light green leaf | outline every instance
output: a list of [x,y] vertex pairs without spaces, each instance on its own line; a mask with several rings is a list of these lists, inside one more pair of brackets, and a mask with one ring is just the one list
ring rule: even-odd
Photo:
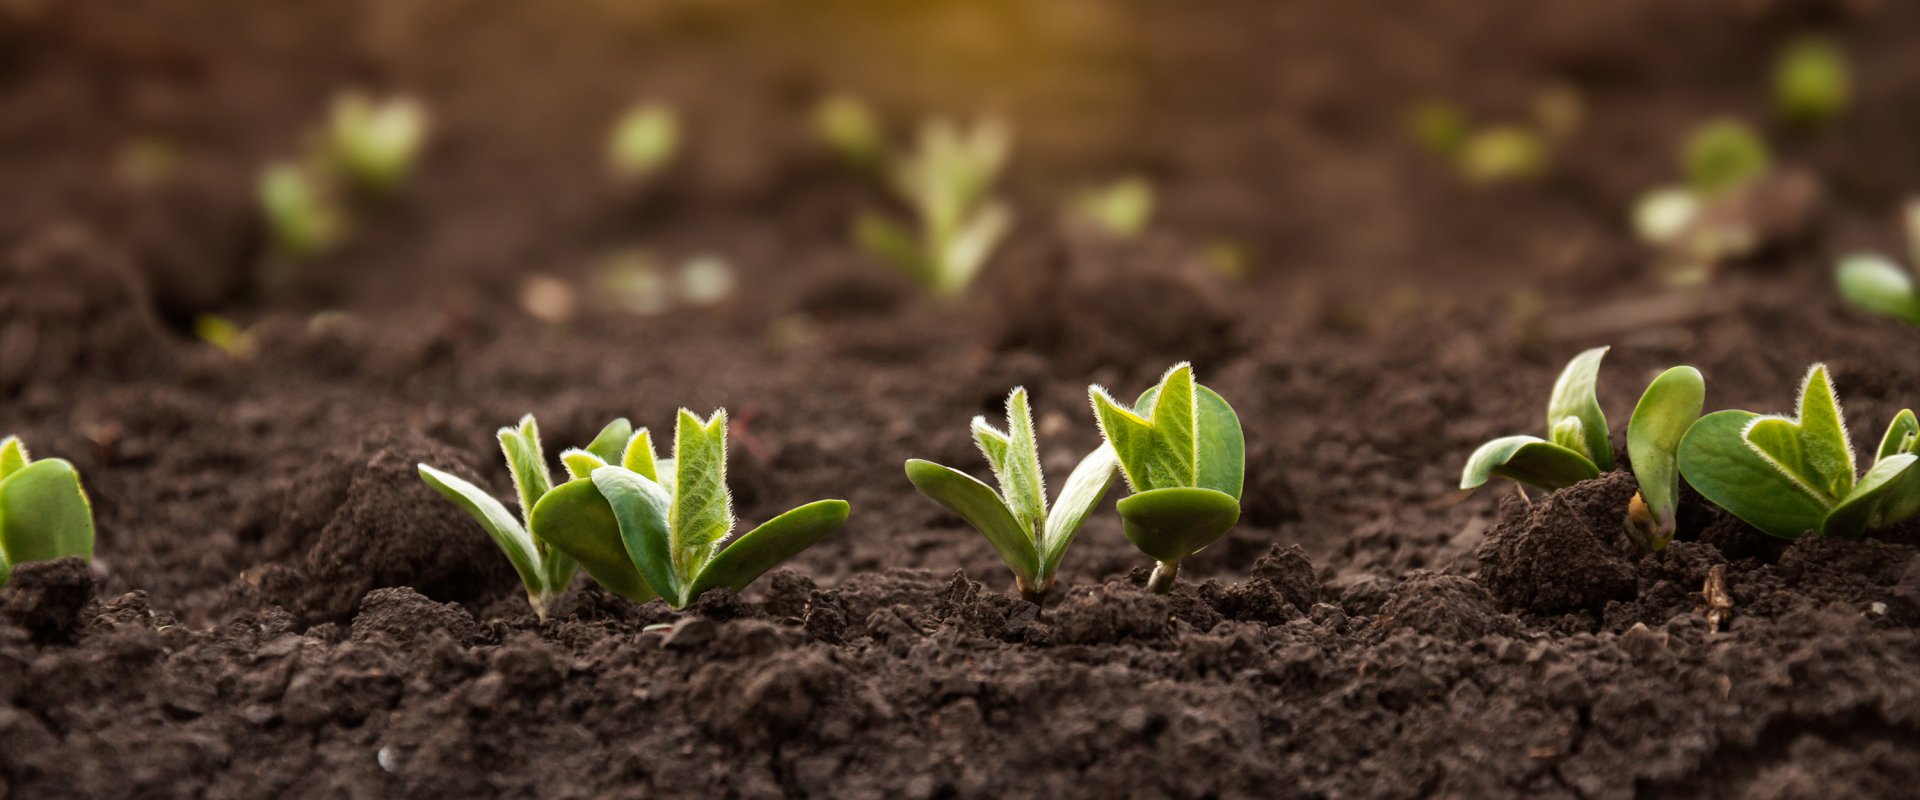
[[586,450],[574,448],[563,451],[560,457],[562,463],[572,479],[589,478],[593,471],[608,465],[601,457],[594,453]]
[[1117,461],[1110,446],[1103,444],[1081,460],[1068,477],[1050,512],[1044,527],[1045,535],[1039,546],[1036,583],[1043,587],[1051,583],[1065,552],[1112,484],[1117,467]]
[[1191,365],[1183,362],[1170,369],[1157,385],[1159,390],[1151,399],[1151,407],[1136,406],[1136,411],[1150,420],[1157,445],[1151,450],[1154,458],[1150,464],[1155,476],[1150,482],[1157,487],[1191,487],[1197,485],[1198,465],[1197,417],[1194,382]]
[[573,559],[598,583],[610,591],[635,602],[645,602],[657,596],[636,567],[626,548],[619,524],[610,505],[589,476],[569,481],[556,487],[536,504],[531,517],[533,536],[553,547],[552,554]]
[[1911,409],[1903,409],[1892,421],[1882,439],[1876,453],[1876,463],[1896,454],[1920,452],[1920,421]]
[[1658,526],[1648,544],[1660,550],[1673,535],[1679,495],[1679,475],[1676,462],[1679,445],[1686,432],[1700,415],[1704,405],[1704,379],[1696,368],[1678,365],[1666,371],[1651,383],[1636,406],[1628,426],[1628,451],[1641,494]]
[[1834,508],[1827,518],[1822,530],[1824,535],[1854,537],[1866,530],[1883,528],[1900,523],[1920,512],[1920,456],[1909,454],[1897,454],[1877,462],[1860,480],[1851,493]]
[[905,465],[906,475],[919,491],[961,517],[987,538],[996,551],[1023,583],[1030,583],[1038,571],[1038,558],[1034,542],[1006,507],[1004,499],[990,487],[969,475],[935,463],[911,458]]
[[1127,482],[1134,491],[1144,491],[1156,488],[1152,466],[1155,460],[1154,450],[1158,445],[1152,424],[1116,401],[1102,387],[1094,386],[1089,391],[1094,412],[1103,436],[1114,452]]
[[1771,416],[1755,418],[1746,431],[1745,438],[1750,446],[1803,490],[1810,493],[1824,505],[1830,507],[1851,492],[1855,478],[1855,459],[1838,402],[1823,364],[1814,364],[1803,384],[1794,419]]
[[1751,128],[1736,119],[1718,119],[1703,125],[1694,131],[1686,142],[1683,157],[1689,183],[1695,191],[1705,195],[1719,195],[1747,186],[1771,170],[1771,159],[1765,144]]
[[709,589],[725,586],[738,593],[767,571],[810,547],[843,526],[850,511],[850,505],[842,500],[821,500],[795,508],[738,537],[718,553],[698,575],[685,599],[691,602]]
[[1598,476],[1600,472],[1583,454],[1535,437],[1520,435],[1499,438],[1485,443],[1473,453],[1463,470],[1460,489],[1473,489],[1483,485],[1494,475],[1550,491],[1566,487]]
[[0,441],[0,481],[29,464],[31,460],[29,453],[19,438],[15,436],[9,436]]
[[75,556],[91,560],[94,542],[94,527],[91,507],[76,469],[64,459],[52,458],[33,461],[0,481],[0,549],[11,564]]
[[993,251],[1011,230],[1015,218],[1011,210],[1006,204],[994,202],[983,205],[965,221],[943,244],[939,253],[940,273],[935,277],[934,286],[937,293],[947,295],[957,294],[969,286],[986,265]]
[[656,482],[660,480],[658,466],[648,428],[641,428],[633,434],[627,444],[620,463],[627,469]]
[[424,482],[460,507],[484,529],[510,561],[531,596],[537,598],[550,590],[534,540],[518,519],[502,504],[485,491],[463,479],[423,463],[416,466]]
[[1916,290],[1914,277],[1884,257],[1870,254],[1855,254],[1842,260],[1836,276],[1840,292],[1858,308],[1868,312],[1897,318],[1912,324],[1920,325],[1920,290]]
[[4,587],[10,578],[11,566],[3,552],[0,552],[0,587]]
[[734,523],[730,497],[725,480],[727,416],[724,410],[716,411],[705,423],[689,410],[682,409],[678,414],[675,440],[676,482],[669,519],[676,570],[682,586],[690,585],[692,577],[711,559],[715,548],[730,532]]
[[1120,500],[1117,505],[1126,537],[1144,553],[1162,563],[1175,564],[1219,539],[1232,529],[1239,517],[1240,505],[1232,496],[1211,489],[1197,488],[1171,488],[1142,492]]
[[625,449],[633,433],[632,425],[625,417],[614,419],[605,426],[584,449],[596,456],[605,464],[621,463]]
[[536,423],[532,414],[526,414],[516,427],[502,427],[497,434],[515,485],[523,517],[552,486]]
[[1696,421],[1682,439],[1677,461],[1684,479],[1710,501],[1766,533],[1780,538],[1795,539],[1807,531],[1821,530],[1829,508],[1747,444],[1745,430],[1761,416],[1745,411],[1733,410],[1709,414]]
[[975,418],[973,429],[998,481],[1008,509],[1027,531],[1030,539],[1036,541],[1043,534],[1046,515],[1045,491],[1027,395],[1023,388],[1015,388],[1007,400],[1008,431],[1004,435],[987,424],[983,418]]
[[[1585,446],[1568,448],[1584,454],[1600,472],[1612,470],[1613,458],[1608,425],[1597,396],[1597,373],[1609,347],[1598,347],[1583,352],[1569,362],[1554,385],[1547,410],[1547,428],[1554,432],[1568,416],[1578,419]],[[1556,436],[1555,443],[1568,446]]]
[[630,470],[609,466],[596,471],[591,478],[594,486],[610,506],[629,560],[648,585],[670,604],[678,607],[686,603],[683,591],[691,583],[682,581],[674,558],[672,533],[669,521],[673,498],[666,488]]

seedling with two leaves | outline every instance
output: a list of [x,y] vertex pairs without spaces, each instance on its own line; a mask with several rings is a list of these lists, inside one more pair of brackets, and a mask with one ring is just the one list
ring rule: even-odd
[[1911,249],[1909,269],[1905,269],[1882,255],[1871,253],[1854,254],[1843,259],[1837,271],[1837,281],[1842,294],[1857,308],[1872,313],[1891,317],[1920,326],[1920,249],[1920,200],[1911,200],[1907,205],[1905,213],[1907,233]]
[[[1548,439],[1525,435],[1503,437],[1485,443],[1468,459],[1459,487],[1473,490],[1496,475],[1551,492],[1597,476],[1614,468],[1614,456],[1607,422],[1596,392],[1598,370],[1609,347],[1599,347],[1580,353],[1566,366],[1553,387],[1547,410]],[[1687,429],[1699,416],[1704,404],[1704,380],[1695,368],[1680,365],[1663,372],[1649,386],[1637,404],[1628,427],[1628,452],[1640,490],[1628,512],[1628,532],[1648,551],[1661,551],[1675,534],[1680,475],[1675,466],[1675,453]]]
[[359,92],[345,92],[335,99],[327,125],[314,136],[304,157],[273,162],[261,174],[257,190],[268,231],[278,256],[303,261],[343,243],[350,230],[348,190],[370,195],[390,194],[406,181],[424,147],[430,128],[430,117],[422,102],[404,95],[377,100]]
[[33,460],[19,438],[10,436],[0,441],[0,586],[4,586],[15,564],[74,556],[91,560],[94,540],[94,526],[90,504],[77,471],[70,462],[58,458]]
[[1052,589],[1064,554],[1086,520],[1110,487],[1117,463],[1112,449],[1104,445],[1085,456],[1071,473],[1059,497],[1049,510],[1027,394],[1024,388],[1014,388],[1007,400],[1007,430],[995,430],[984,417],[974,417],[971,430],[999,485],[999,492],[966,473],[924,460],[909,459],[904,466],[908,477],[918,490],[960,516],[986,537],[1015,575],[1017,590],[1030,602],[1041,603]]
[[1794,539],[1808,532],[1847,537],[1897,524],[1920,513],[1920,424],[1911,410],[1900,411],[1882,437],[1872,467],[1856,478],[1856,460],[1839,403],[1824,364],[1814,364],[1805,378],[1793,418],[1739,410],[1720,411],[1702,418],[1687,432],[1679,450],[1679,467],[1689,484],[1710,500],[1761,531],[1780,538]]
[[999,120],[987,119],[965,128],[945,120],[934,120],[922,126],[916,151],[899,158],[891,169],[892,188],[917,219],[911,225],[873,214],[861,215],[854,233],[861,246],[898,269],[935,296],[952,297],[965,291],[1010,229],[1014,215],[1005,203],[989,195],[1012,149],[1012,130]]
[[1119,403],[1099,385],[1088,388],[1097,423],[1133,493],[1117,503],[1126,538],[1157,563],[1147,588],[1161,594],[1172,589],[1182,560],[1225,536],[1239,520],[1244,471],[1244,436],[1236,413],[1218,393],[1195,382],[1191,365],[1183,362],[1171,368],[1155,386],[1146,390],[1130,406]]

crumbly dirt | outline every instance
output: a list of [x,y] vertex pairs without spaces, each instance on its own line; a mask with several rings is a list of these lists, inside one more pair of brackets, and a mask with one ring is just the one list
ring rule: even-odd
[[[1634,480],[1622,470],[1551,495],[1453,491],[1465,455],[1491,436],[1538,431],[1552,377],[1574,352],[1611,343],[1599,388],[1618,443],[1637,394],[1662,367],[1690,362],[1707,375],[1709,407],[1785,411],[1808,363],[1827,362],[1863,450],[1920,392],[1914,329],[1847,310],[1829,286],[1834,253],[1900,247],[1894,210],[1920,180],[1909,115],[1920,98],[1920,6],[1835,0],[1402,2],[1391,12],[1342,1],[1180,3],[687,0],[559,6],[446,0],[309,4],[71,0],[0,6],[0,430],[81,468],[99,522],[96,560],[19,565],[0,595],[0,794],[9,797],[1424,797],[1903,797],[1920,775],[1920,525],[1849,541],[1770,539],[1688,494],[1677,541],[1659,555],[1634,552],[1619,526]],[[583,442],[615,415],[663,429],[676,408],[731,408],[733,499],[748,525],[822,496],[853,503],[848,527],[739,595],[714,591],[683,613],[626,603],[581,578],[541,623],[487,537],[412,472],[424,460],[507,496],[493,429],[534,411],[550,450]],[[1239,409],[1249,439],[1245,515],[1232,535],[1186,562],[1174,593],[1157,597],[1107,503],[1076,541],[1045,607],[1022,602],[985,541],[909,487],[899,465],[914,456],[984,473],[965,426],[1021,384],[1032,392],[1047,471],[1061,477],[1097,440],[1084,395],[1090,382],[1131,393],[1183,358]],[[1826,134],[1769,128],[1781,160],[1818,180],[1820,205],[1798,236],[1692,290],[1666,288],[1623,222],[1633,194],[1673,175],[1670,144],[1705,115],[1765,113],[1765,74],[1777,43],[1812,29],[1840,37],[1861,75],[1854,112]],[[886,200],[809,141],[804,116],[816,95],[841,87],[868,95],[900,132],[921,112],[1004,111],[1019,123],[1020,154],[1006,188],[1023,221],[967,301],[925,300],[848,245],[848,219]],[[262,161],[294,152],[334,89],[351,84],[416,92],[435,109],[436,137],[414,181],[358,216],[350,244],[296,270],[268,270],[252,180]],[[1589,112],[1544,181],[1468,188],[1405,139],[1407,105],[1437,95],[1508,120],[1554,82],[1580,88]],[[720,306],[640,316],[610,308],[594,293],[595,264],[635,246],[670,258],[715,251],[735,264],[742,288]],[[689,117],[686,158],[642,189],[607,185],[598,163],[605,126],[636,96],[670,99]],[[1053,205],[1083,183],[1132,170],[1154,180],[1163,208],[1151,233],[1124,245],[1054,219]],[[577,287],[579,313],[556,323],[526,313],[519,292],[533,273]],[[247,325],[249,348],[233,357],[191,337],[202,312]],[[1709,630],[1700,593],[1717,566],[1734,605],[1724,630]],[[127,171],[125,148],[157,141],[175,154],[162,178]],[[1247,253],[1247,274],[1226,276],[1205,255],[1220,240]]]

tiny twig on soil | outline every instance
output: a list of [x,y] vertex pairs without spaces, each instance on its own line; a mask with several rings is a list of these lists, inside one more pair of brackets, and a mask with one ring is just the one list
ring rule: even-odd
[[1711,632],[1719,632],[1732,612],[1734,604],[1725,586],[1725,565],[1714,565],[1709,570],[1701,593],[1704,604],[1704,613]]

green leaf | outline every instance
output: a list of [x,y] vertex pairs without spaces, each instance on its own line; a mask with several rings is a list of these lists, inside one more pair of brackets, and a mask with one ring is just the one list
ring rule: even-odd
[[1038,570],[1036,548],[1033,541],[1007,508],[1004,499],[990,487],[969,475],[935,463],[912,458],[904,464],[909,479],[919,491],[961,517],[987,538],[994,549],[1022,582],[1031,582]]
[[1679,495],[1679,475],[1676,462],[1679,445],[1686,432],[1700,415],[1704,405],[1704,379],[1696,368],[1678,365],[1667,370],[1651,383],[1636,406],[1628,426],[1628,451],[1641,494],[1659,525],[1651,543],[1659,550],[1673,534]]
[[1896,454],[1920,452],[1920,421],[1911,409],[1903,409],[1892,421],[1882,439],[1876,453],[1876,463]]
[[1045,491],[1027,395],[1023,388],[1015,388],[1007,400],[1008,432],[1004,434],[988,425],[984,418],[976,417],[971,427],[995,474],[1008,510],[1027,532],[1030,540],[1036,541],[1043,532],[1046,515]]
[[1853,537],[1866,530],[1883,528],[1900,523],[1920,512],[1920,456],[1909,454],[1896,454],[1876,463],[1860,480],[1851,493],[1834,508],[1827,518],[1822,530],[1823,535]]
[[562,452],[560,459],[571,479],[588,478],[594,470],[609,465],[601,457],[594,453],[581,449],[569,449]]
[[549,591],[534,540],[518,519],[502,504],[485,491],[461,478],[422,463],[417,465],[418,472],[426,483],[465,511],[484,529],[510,561],[531,597],[537,597]]
[[842,500],[821,500],[795,508],[738,537],[718,553],[697,576],[685,599],[691,601],[710,589],[725,586],[737,592],[742,590],[767,571],[812,546],[844,525],[850,511],[850,505]]
[[1793,420],[1772,415],[1754,419],[1744,435],[1752,448],[1803,490],[1809,493],[1829,508],[1852,491],[1855,478],[1855,459],[1838,402],[1823,364],[1814,364],[1805,379]]
[[0,441],[0,480],[4,479],[29,464],[31,459],[27,450],[19,438],[15,436],[9,436]]
[[10,578],[11,566],[3,552],[0,552],[0,587],[4,587]]
[[635,566],[626,549],[618,522],[611,507],[589,476],[558,485],[537,503],[531,515],[533,536],[551,545],[555,552],[578,563],[597,582],[610,591],[636,602],[645,602],[657,596]]
[[1704,195],[1718,195],[1744,187],[1763,176],[1771,167],[1770,155],[1760,137],[1748,126],[1734,119],[1722,119],[1707,123],[1694,131],[1685,144],[1684,165],[1689,183],[1694,190]]
[[1111,486],[1117,467],[1117,461],[1111,448],[1103,444],[1081,460],[1068,477],[1053,505],[1044,527],[1045,536],[1039,544],[1036,583],[1042,586],[1050,584],[1066,551],[1088,518]]
[[936,270],[916,237],[906,229],[892,220],[874,214],[863,214],[856,220],[855,239],[864,250],[899,269],[922,287],[932,289],[937,285]]
[[1549,491],[1560,489],[1598,476],[1600,472],[1583,454],[1532,436],[1519,435],[1499,438],[1485,443],[1473,453],[1463,470],[1460,489],[1473,489],[1483,485],[1495,475]]
[[596,471],[592,477],[593,484],[611,508],[628,558],[648,585],[670,604],[678,607],[686,603],[682,590],[689,585],[682,582],[674,557],[671,527],[669,523],[673,497],[666,488],[630,470],[609,466]]
[[649,430],[645,428],[641,428],[633,434],[627,445],[620,461],[625,468],[651,480],[660,481],[659,472]]
[[1152,424],[1126,407],[1119,404],[1100,386],[1090,387],[1090,396],[1095,415],[1103,436],[1115,453],[1123,475],[1133,491],[1147,491],[1158,487],[1153,482],[1154,449],[1159,447]]
[[613,464],[620,463],[633,432],[632,424],[625,417],[614,419],[605,426],[584,449],[596,456],[605,464]]
[[1811,125],[1820,125],[1831,121],[1844,111],[1850,95],[1850,73],[1845,57],[1831,41],[1820,37],[1810,37],[1796,41],[1783,50],[1775,68],[1774,81],[1775,106],[1779,115],[1791,121]]
[[0,549],[10,564],[75,556],[90,560],[93,554],[94,530],[91,507],[76,469],[66,460],[54,458],[30,462],[0,481]]
[[1842,294],[1855,306],[1871,313],[1897,318],[1912,324],[1920,325],[1920,291],[1916,290],[1914,278],[1889,260],[1877,255],[1867,254],[1856,254],[1843,259],[1836,274],[1837,284]]
[[1795,539],[1807,531],[1820,530],[1830,509],[1747,444],[1745,430],[1761,416],[1748,411],[1730,410],[1709,414],[1694,423],[1682,439],[1677,461],[1684,479],[1708,500],[1762,531],[1779,538]]
[[1584,438],[1581,446],[1573,447],[1571,442],[1562,442],[1556,433],[1554,442],[1585,455],[1600,472],[1613,469],[1613,456],[1607,422],[1598,400],[1596,387],[1598,371],[1609,347],[1598,347],[1583,352],[1569,362],[1556,381],[1551,394],[1547,411],[1547,426],[1550,433],[1559,431],[1568,417],[1579,420],[1579,432]]
[[682,409],[678,414],[675,440],[676,486],[668,519],[672,537],[675,566],[681,585],[690,585],[692,577],[711,559],[715,548],[730,532],[734,523],[730,498],[725,480],[727,416],[724,410],[715,411],[705,423],[689,410]]
[[[1161,383],[1144,391],[1134,403],[1137,414],[1119,405],[1100,387],[1089,387],[1104,435],[1118,429],[1128,441],[1123,446],[1134,450],[1131,456],[1109,434],[1106,439],[1114,448],[1130,486],[1137,492],[1160,488],[1208,487],[1239,498],[1244,480],[1244,437],[1237,415],[1220,394],[1191,380],[1191,367],[1184,363],[1169,371]],[[1162,411],[1158,397],[1169,382],[1176,384],[1173,405]],[[1166,413],[1173,422],[1174,440],[1167,442],[1160,415]],[[1183,483],[1166,483],[1170,471],[1192,476]],[[1193,471],[1186,473],[1185,452],[1193,452]],[[1129,457],[1140,463],[1129,468]],[[1152,415],[1150,424],[1141,414]],[[1192,425],[1178,424],[1192,418]]]
[[1175,564],[1219,539],[1231,530],[1239,518],[1240,508],[1238,501],[1225,493],[1203,488],[1172,488],[1142,492],[1120,500],[1117,505],[1126,537],[1144,553],[1162,563]]
[[515,485],[523,517],[552,486],[536,423],[532,414],[526,414],[520,421],[517,427],[502,427],[497,434]]
[[939,272],[934,278],[935,292],[945,295],[959,294],[968,287],[987,264],[991,254],[1012,228],[1014,217],[1010,208],[1002,203],[988,203],[966,218],[961,226],[942,242],[938,256]]
[[1136,412],[1150,420],[1157,445],[1150,451],[1154,457],[1149,466],[1155,476],[1150,482],[1157,487],[1191,487],[1197,485],[1198,467],[1198,424],[1195,396],[1195,385],[1190,364],[1184,362],[1171,368],[1157,385],[1160,391],[1144,401],[1150,405],[1136,403]]

